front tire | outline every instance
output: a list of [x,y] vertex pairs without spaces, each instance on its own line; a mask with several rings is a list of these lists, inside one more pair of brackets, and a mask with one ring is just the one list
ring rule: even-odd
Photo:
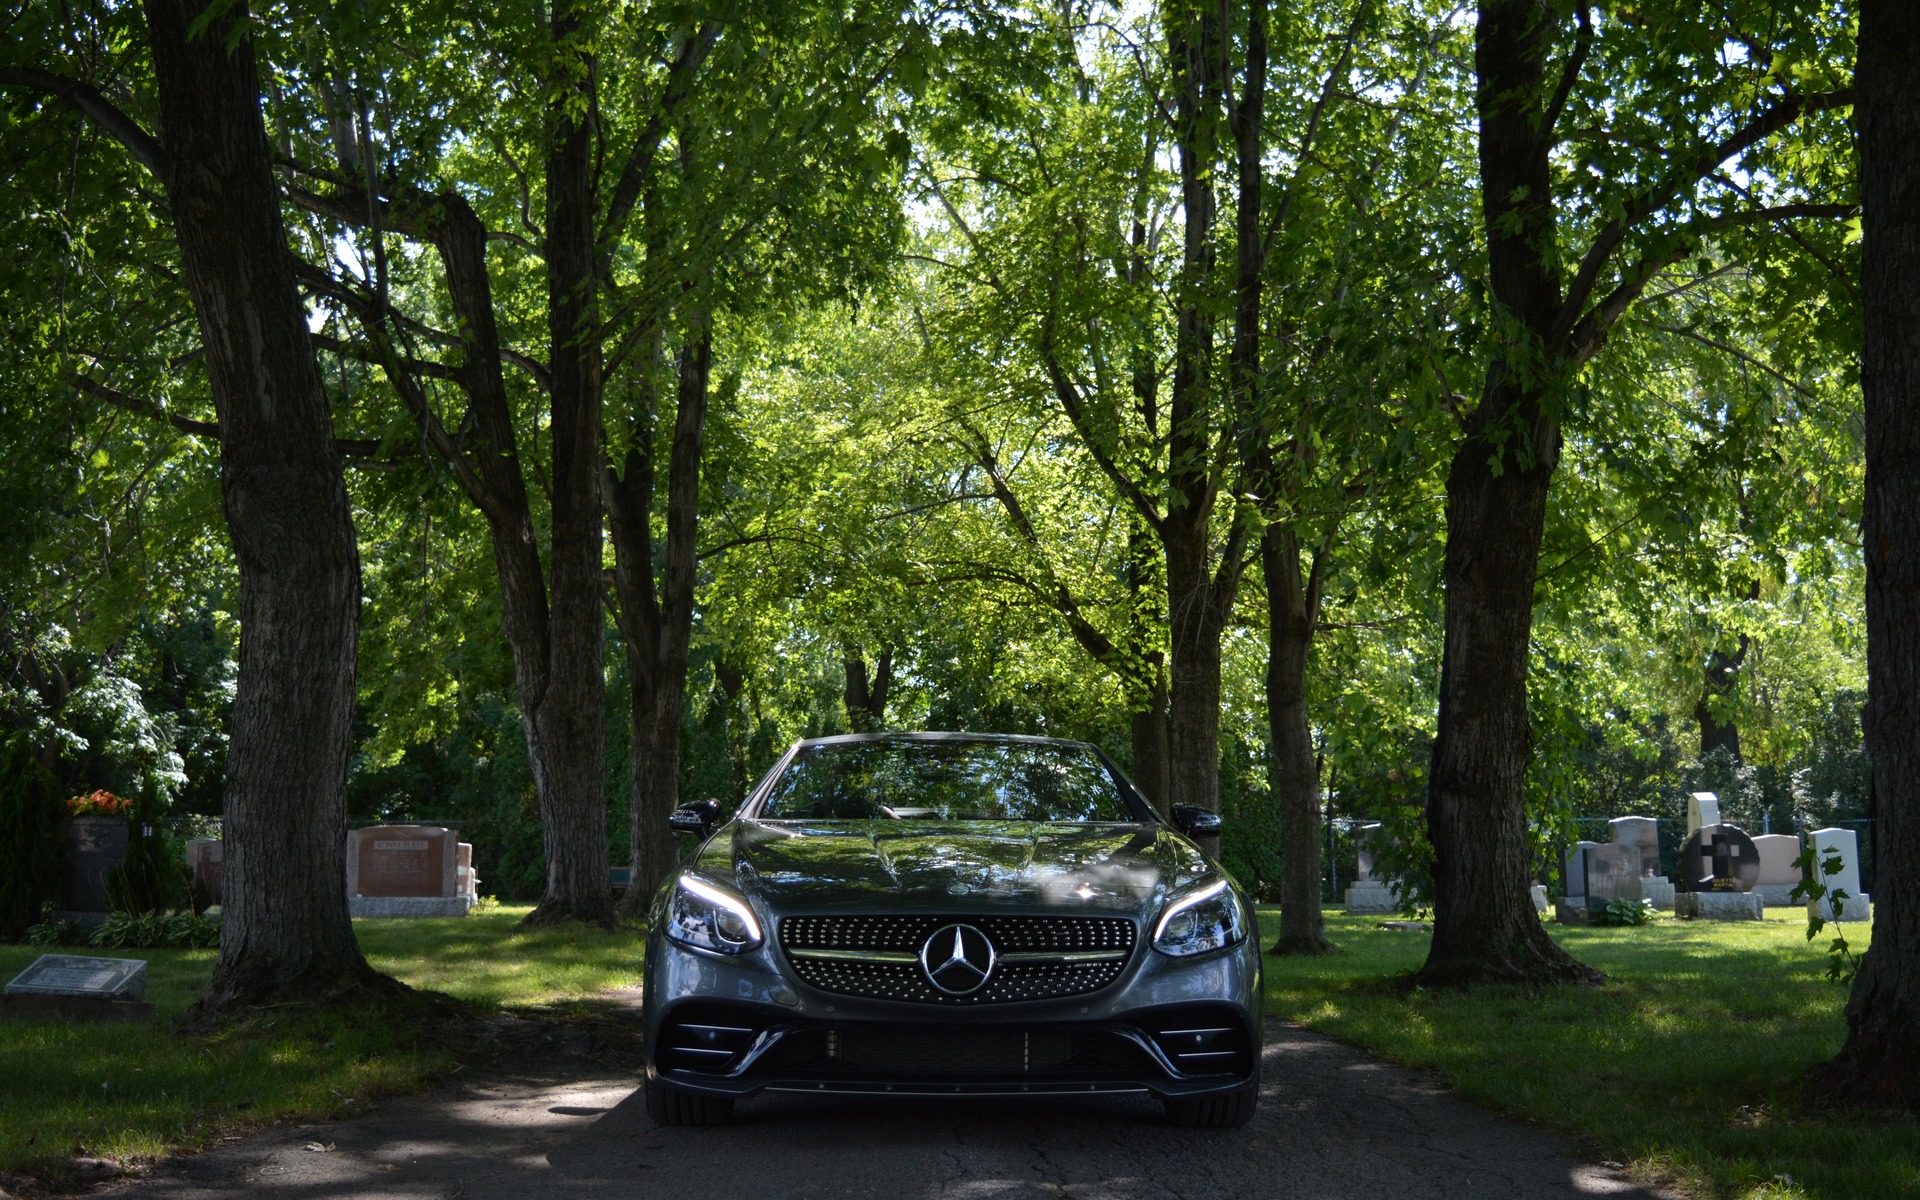
[[650,1077],[644,1086],[646,1108],[649,1116],[656,1124],[663,1126],[689,1126],[710,1127],[729,1123],[736,1103],[732,1098],[704,1096],[669,1087]]
[[1257,1108],[1259,1092],[1257,1082],[1232,1092],[1193,1098],[1167,1098],[1164,1102],[1169,1122],[1179,1127],[1220,1129],[1241,1127],[1250,1122]]

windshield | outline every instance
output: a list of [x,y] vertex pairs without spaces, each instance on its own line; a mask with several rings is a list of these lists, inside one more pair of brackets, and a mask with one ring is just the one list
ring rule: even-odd
[[770,790],[758,815],[773,820],[840,820],[895,819],[1130,823],[1144,819],[1133,811],[1118,782],[1095,753],[1086,748],[1048,744],[965,741],[879,740],[804,747]]

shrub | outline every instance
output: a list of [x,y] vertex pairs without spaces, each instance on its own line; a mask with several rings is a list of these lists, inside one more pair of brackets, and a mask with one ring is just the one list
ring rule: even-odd
[[87,930],[72,921],[58,919],[34,924],[25,931],[23,940],[28,944],[45,947],[80,945],[85,943]]
[[1651,901],[1644,900],[1638,901],[1614,898],[1592,914],[1592,924],[1608,926],[1636,926],[1648,924],[1655,920],[1656,912]]
[[216,947],[219,941],[220,921],[216,917],[196,916],[189,911],[176,910],[134,913],[119,911],[110,914],[105,922],[91,931],[86,943],[99,948],[186,949]]
[[24,733],[8,740],[0,754],[0,939],[13,939],[39,919],[43,904],[56,896],[63,861],[66,811],[55,779],[39,764]]

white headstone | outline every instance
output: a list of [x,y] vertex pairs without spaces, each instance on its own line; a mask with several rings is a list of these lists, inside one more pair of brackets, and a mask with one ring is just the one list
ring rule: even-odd
[[1686,836],[1691,837],[1693,833],[1704,826],[1722,824],[1717,794],[1709,792],[1696,792],[1690,794],[1687,809],[1687,821]]
[[[1828,920],[1864,920],[1868,918],[1870,899],[1861,889],[1857,836],[1853,831],[1842,828],[1815,830],[1811,836],[1815,852],[1813,877],[1827,888],[1827,896],[1817,903],[1818,914]],[[1833,892],[1844,890],[1847,894],[1837,915],[1832,908]],[[1824,865],[1835,856],[1842,860],[1838,872],[1828,873]]]
[[74,997],[137,1001],[143,999],[147,973],[147,961],[48,954],[41,956],[4,987],[5,995]]

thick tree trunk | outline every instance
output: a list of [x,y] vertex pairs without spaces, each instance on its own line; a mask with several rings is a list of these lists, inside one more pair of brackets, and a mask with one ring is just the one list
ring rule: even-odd
[[604,613],[602,601],[601,414],[602,384],[595,277],[594,139],[587,108],[594,66],[582,3],[555,3],[551,23],[555,81],[547,171],[546,251],[551,378],[551,572],[548,688],[542,703],[526,717],[532,740],[544,753],[545,786],[540,791],[547,866],[546,893],[526,921],[536,925],[574,919],[609,925],[613,917],[605,826]]
[[1325,936],[1321,904],[1322,833],[1319,774],[1306,707],[1306,667],[1318,611],[1318,572],[1311,581],[1301,579],[1299,542],[1290,530],[1276,524],[1263,534],[1261,549],[1269,616],[1269,651],[1265,682],[1269,726],[1271,787],[1281,814],[1281,926],[1273,954],[1321,953],[1333,949]]
[[1543,929],[1528,894],[1530,864],[1525,833],[1525,777],[1530,742],[1526,692],[1532,598],[1548,489],[1558,452],[1558,432],[1538,414],[1538,400],[1494,383],[1479,411],[1509,413],[1535,432],[1528,462],[1481,437],[1469,437],[1455,455],[1448,477],[1445,624],[1439,716],[1426,813],[1435,852],[1435,927],[1429,958],[1417,977],[1425,983],[1597,981],[1601,976],[1565,954]]
[[1479,403],[1468,419],[1447,477],[1444,643],[1437,733],[1430,772],[1427,818],[1435,855],[1435,926],[1428,959],[1415,978],[1429,984],[1596,981],[1602,976],[1568,956],[1545,932],[1530,901],[1524,781],[1530,750],[1526,689],[1533,592],[1548,492],[1561,448],[1558,426],[1545,410],[1545,389],[1565,366],[1546,338],[1562,302],[1551,183],[1545,65],[1555,27],[1532,0],[1483,0],[1475,35],[1482,207],[1491,290],[1505,317]]
[[350,751],[360,593],[357,547],[326,399],[297,291],[259,106],[258,77],[250,40],[228,49],[228,29],[249,19],[239,5],[195,38],[187,32],[202,6],[185,0],[149,0],[146,6],[167,156],[165,182],[221,427],[222,495],[240,576],[241,641],[223,801],[226,891],[219,958],[198,1009],[206,1015],[264,1003],[329,999],[368,985],[403,990],[366,965],[348,917],[344,870],[346,777]]
[[1866,743],[1873,766],[1876,866],[1872,942],[1854,981],[1847,1009],[1848,1037],[1839,1055],[1814,1073],[1815,1090],[1840,1101],[1920,1110],[1920,549],[1920,319],[1920,83],[1920,10],[1908,0],[1862,0],[1857,81],[1862,183],[1864,343],[1862,360],[1866,426],[1866,483],[1863,521],[1869,678]]
[[653,894],[674,872],[679,860],[679,838],[668,829],[668,817],[679,802],[681,720],[688,671],[695,585],[699,483],[712,360],[711,333],[703,333],[679,355],[674,431],[669,460],[664,571],[656,588],[651,520],[655,476],[651,432],[652,393],[646,398],[647,418],[629,431],[629,447],[622,475],[604,474],[615,561],[616,616],[627,644],[632,690],[632,751],[629,840],[634,876],[621,908],[626,915],[644,914]]

